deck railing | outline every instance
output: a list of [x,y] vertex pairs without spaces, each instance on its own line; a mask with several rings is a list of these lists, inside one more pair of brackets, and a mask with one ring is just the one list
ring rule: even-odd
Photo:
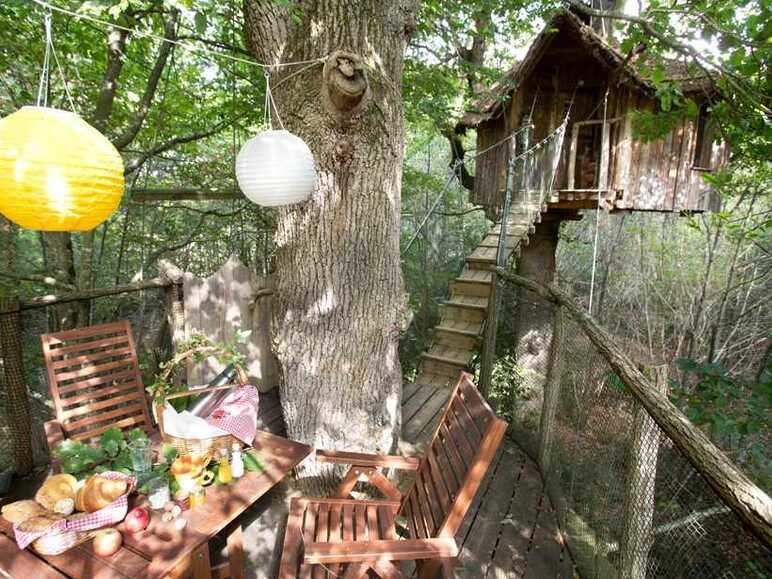
[[582,577],[659,578],[769,578],[772,568],[772,500],[668,400],[666,367],[639,370],[604,329],[578,307],[569,296],[554,286],[546,287],[499,268],[499,279],[533,291],[554,304],[555,316],[538,433],[538,460],[567,544]]

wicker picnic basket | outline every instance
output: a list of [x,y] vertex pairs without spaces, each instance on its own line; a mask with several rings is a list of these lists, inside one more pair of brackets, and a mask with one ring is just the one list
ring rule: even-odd
[[78,545],[87,541],[94,537],[99,529],[113,525],[124,519],[128,510],[128,495],[135,490],[136,478],[116,472],[106,472],[99,475],[109,478],[126,480],[129,484],[126,493],[102,509],[91,513],[79,512],[53,524],[49,528],[34,532],[25,532],[15,525],[14,529],[17,542],[22,549],[29,545],[39,555],[50,556],[59,555]]
[[[231,434],[205,438],[181,438],[166,433],[163,426],[163,404],[156,404],[156,415],[162,442],[172,445],[180,455],[193,454],[209,454],[211,458],[217,456],[221,449],[230,450],[234,442],[241,442]],[[230,389],[247,384],[247,374],[240,365],[235,364],[237,383],[194,389],[165,396],[164,402],[173,399],[198,395],[214,391]]]
[[59,555],[76,546],[89,540],[96,535],[96,531],[81,532],[77,531],[56,529],[51,531],[32,542],[31,547],[36,553],[46,556],[52,556]]

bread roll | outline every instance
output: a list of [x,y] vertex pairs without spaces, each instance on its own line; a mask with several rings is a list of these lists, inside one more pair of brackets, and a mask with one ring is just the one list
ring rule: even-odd
[[45,508],[35,501],[31,500],[22,500],[2,506],[2,516],[11,523],[17,524],[21,523],[30,518],[45,514],[46,512]]
[[92,475],[78,492],[75,501],[75,506],[77,510],[88,512],[94,512],[105,507],[127,492],[128,488],[126,481],[122,480],[111,480],[99,475]]
[[59,474],[48,477],[36,494],[34,499],[46,509],[50,511],[55,510],[58,501],[65,499],[75,499],[77,480],[72,475],[66,474]]

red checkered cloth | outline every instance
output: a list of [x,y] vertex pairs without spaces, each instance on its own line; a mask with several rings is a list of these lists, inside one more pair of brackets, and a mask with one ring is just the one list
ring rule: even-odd
[[74,532],[84,532],[115,524],[123,520],[127,514],[128,506],[128,497],[136,485],[136,478],[122,473],[107,470],[99,475],[112,480],[126,480],[128,484],[127,492],[105,507],[99,510],[74,520],[60,520],[44,531],[38,532],[24,532],[19,529],[17,524],[13,525],[16,542],[20,549],[24,549],[35,540],[45,535],[57,533]]
[[257,425],[258,397],[258,392],[256,388],[250,385],[245,385],[236,388],[214,409],[206,420],[209,424],[233,435],[247,445],[251,445],[254,439]]

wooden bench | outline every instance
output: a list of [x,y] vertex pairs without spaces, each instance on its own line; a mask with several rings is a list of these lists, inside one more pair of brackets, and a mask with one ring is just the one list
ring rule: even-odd
[[119,321],[111,323],[42,335],[41,339],[48,380],[57,419],[46,422],[45,429],[48,446],[52,451],[63,439],[92,440],[111,427],[116,426],[122,429],[141,428],[151,435],[155,433],[140,371],[129,321]]
[[[330,463],[351,464],[351,468],[331,499],[298,498],[292,499],[279,575],[280,579],[340,576],[350,579],[365,577],[371,572],[385,579],[405,577],[397,562],[407,560],[416,561],[419,579],[432,579],[442,572],[444,576],[451,577],[459,552],[455,537],[504,436],[507,424],[496,416],[474,385],[469,374],[461,373],[430,443],[421,459],[331,451],[317,451],[317,460]],[[405,496],[380,472],[379,467],[416,470],[416,478]],[[386,496],[384,500],[363,501],[347,498],[359,480],[370,482]],[[397,521],[405,521],[404,538],[399,538]]]

